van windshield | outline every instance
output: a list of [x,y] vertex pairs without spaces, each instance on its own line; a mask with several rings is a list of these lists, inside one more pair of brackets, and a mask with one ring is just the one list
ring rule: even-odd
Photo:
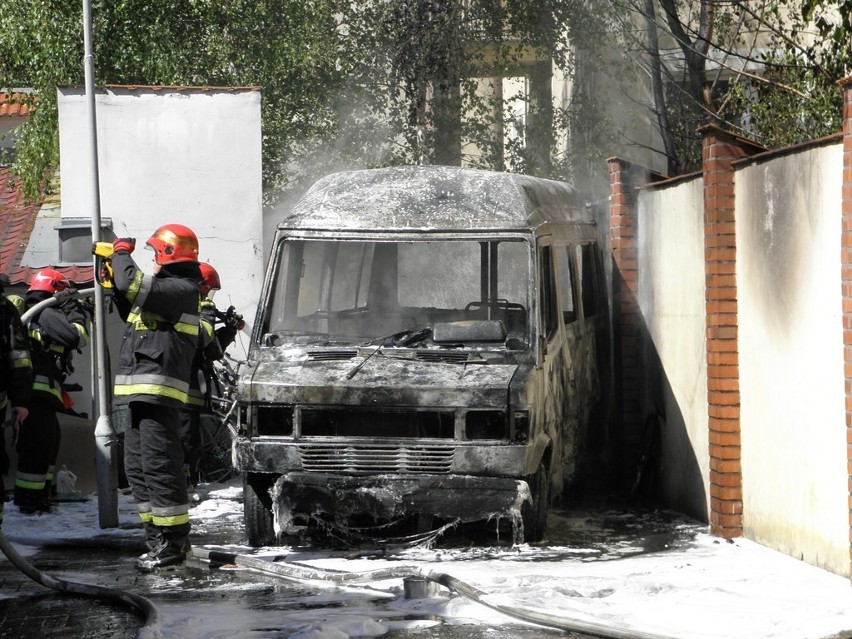
[[317,342],[332,338],[337,342],[355,343],[407,331],[420,331],[440,326],[439,334],[452,335],[447,326],[472,326],[471,322],[481,322],[488,330],[461,331],[465,342],[513,340],[509,344],[528,343],[528,313],[531,282],[530,271],[531,252],[529,243],[518,238],[496,240],[380,241],[291,239],[285,239],[276,254],[273,283],[264,323],[264,333],[285,336],[316,337]]

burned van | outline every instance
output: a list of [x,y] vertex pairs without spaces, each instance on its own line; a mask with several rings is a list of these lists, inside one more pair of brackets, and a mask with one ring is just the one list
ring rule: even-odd
[[247,362],[239,381],[240,432],[234,444],[234,463],[245,479],[246,528],[251,545],[265,545],[312,525],[348,535],[384,537],[407,522],[422,534],[462,522],[493,520],[511,523],[517,540],[536,541],[543,537],[549,501],[559,498],[576,474],[578,455],[590,430],[605,380],[600,362],[608,350],[608,317],[599,234],[589,209],[571,185],[519,175],[432,165],[334,173],[318,181],[278,223]]

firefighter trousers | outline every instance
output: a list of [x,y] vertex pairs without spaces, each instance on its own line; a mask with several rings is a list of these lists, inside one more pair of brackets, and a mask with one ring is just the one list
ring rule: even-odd
[[14,493],[14,503],[23,509],[45,511],[49,509],[49,491],[53,476],[54,467],[58,454],[61,437],[60,428],[55,409],[51,403],[40,398],[35,398],[28,407],[28,417],[20,424],[16,449],[18,457]]
[[191,483],[198,482],[198,471],[201,452],[200,412],[193,408],[186,408],[181,411],[181,419],[180,434],[184,455],[184,464]]
[[125,472],[143,524],[152,524],[162,529],[177,527],[188,531],[189,524],[187,487],[182,446],[180,439],[180,409],[139,401],[131,401],[129,405],[129,424],[125,434]]

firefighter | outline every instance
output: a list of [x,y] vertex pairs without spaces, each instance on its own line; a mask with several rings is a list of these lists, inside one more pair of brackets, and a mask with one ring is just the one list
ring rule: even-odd
[[244,328],[245,324],[242,315],[236,313],[232,305],[223,313],[218,310],[213,302],[213,298],[216,292],[221,289],[221,282],[217,271],[212,265],[204,263],[201,266],[202,277],[200,288],[206,301],[202,304],[205,311],[204,317],[209,319],[212,323],[221,322],[221,326],[215,330],[215,340],[208,350],[208,359],[221,359],[227,349],[235,340],[236,334]]
[[[241,315],[234,312],[234,308],[230,307],[225,313],[218,311],[213,300],[216,291],[221,290],[221,281],[217,270],[208,263],[199,263],[200,274],[199,291],[201,295],[200,310],[202,332],[199,349],[193,362],[193,372],[190,388],[190,401],[182,412],[181,436],[185,458],[185,469],[191,484],[198,479],[199,463],[201,457],[200,412],[210,409],[210,397],[214,379],[213,363],[223,357],[226,350],[234,341],[237,333],[245,324]],[[222,326],[215,330],[216,321],[222,322]]]
[[[27,406],[31,399],[33,379],[33,372],[28,340],[16,307],[5,295],[4,285],[8,284],[8,278],[4,275],[0,275],[0,418],[17,432],[21,422],[26,419],[28,412]],[[5,496],[5,486],[2,478],[9,473],[9,458],[6,451],[6,437],[4,429],[0,434],[0,481],[0,527],[2,525]],[[7,406],[11,406],[11,414],[7,423],[6,418]]]
[[218,272],[208,263],[199,263],[200,278],[198,284],[200,296],[199,310],[200,316],[200,337],[198,347],[193,360],[189,391],[189,400],[181,412],[180,436],[184,454],[184,467],[190,489],[198,479],[198,468],[201,455],[200,413],[209,407],[210,369],[210,362],[222,356],[215,342],[214,328],[215,324],[215,306],[211,299],[213,293],[221,287]]
[[34,377],[27,418],[22,421],[18,430],[16,447],[18,458],[14,492],[14,502],[24,514],[50,512],[49,499],[61,437],[57,413],[67,408],[63,382],[73,370],[73,354],[87,345],[89,337],[83,307],[75,297],[76,291],[59,271],[46,267],[34,274],[24,300],[26,310],[53,296],[59,301],[53,306],[47,306],[36,312],[29,320],[28,331]]
[[145,243],[154,253],[153,275],[144,275],[131,256],[136,243],[134,238],[117,238],[113,243],[114,297],[117,309],[126,323],[114,385],[115,402],[128,406],[129,422],[125,435],[125,470],[146,535],[149,551],[137,558],[137,568],[146,571],[182,563],[189,552],[189,524],[187,486],[179,431],[181,410],[189,400],[191,368],[199,338],[199,291],[198,240],[193,230],[178,224],[168,224],[158,228]]

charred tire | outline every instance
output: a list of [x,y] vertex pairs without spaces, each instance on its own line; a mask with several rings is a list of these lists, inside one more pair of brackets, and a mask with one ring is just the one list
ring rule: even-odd
[[275,475],[256,473],[244,473],[243,479],[244,520],[249,546],[256,547],[275,545],[277,539],[274,527],[274,522],[272,510],[272,499],[269,491],[275,481]]
[[548,472],[546,466],[542,463],[534,475],[527,479],[531,495],[531,502],[524,503],[521,510],[524,532],[524,542],[537,542],[542,540],[545,532],[549,497],[549,491]]

